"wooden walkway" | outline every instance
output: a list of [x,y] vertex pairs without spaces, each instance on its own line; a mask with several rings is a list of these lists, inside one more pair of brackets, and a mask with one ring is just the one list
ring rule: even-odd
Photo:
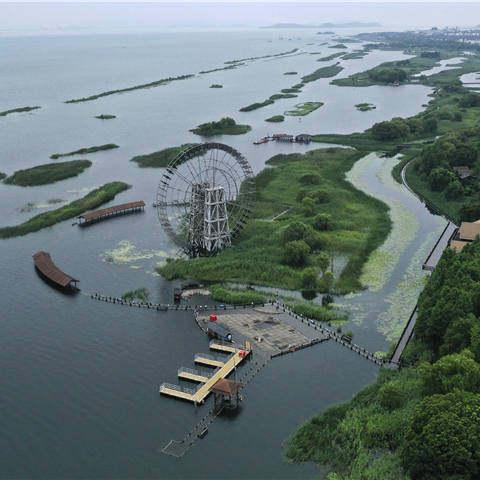
[[212,388],[218,380],[225,378],[239,366],[251,353],[251,349],[243,348],[236,348],[235,346],[216,341],[212,341],[209,347],[213,350],[219,350],[232,352],[232,354],[223,361],[218,360],[207,354],[199,354],[195,355],[195,363],[198,363],[210,366],[217,367],[217,370],[209,377],[195,373],[189,369],[179,369],[179,378],[185,378],[202,383],[196,390],[182,389],[180,386],[164,383],[160,386],[159,393],[165,395],[180,399],[189,401],[195,404],[202,404],[210,393]]

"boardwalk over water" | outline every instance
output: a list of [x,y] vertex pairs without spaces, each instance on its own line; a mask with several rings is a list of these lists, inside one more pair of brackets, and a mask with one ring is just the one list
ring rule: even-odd
[[78,216],[79,226],[84,227],[116,216],[123,215],[143,211],[145,206],[145,201],[135,201],[110,207],[89,212]]
[[183,389],[176,385],[164,383],[160,386],[159,393],[165,395],[180,399],[189,401],[195,404],[202,404],[210,393],[213,386],[221,379],[227,378],[251,353],[251,349],[247,347],[243,348],[238,348],[232,345],[217,341],[211,341],[209,349],[232,353],[225,361],[213,357],[207,354],[196,354],[194,362],[218,368],[211,376],[199,375],[192,370],[188,369],[179,369],[179,378],[186,378],[185,374],[192,380],[201,383],[198,389],[194,390],[188,389]]

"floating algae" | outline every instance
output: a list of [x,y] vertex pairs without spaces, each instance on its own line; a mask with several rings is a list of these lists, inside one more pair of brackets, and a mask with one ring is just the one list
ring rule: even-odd
[[170,256],[166,251],[157,250],[139,249],[129,240],[123,240],[118,243],[116,248],[107,251],[101,255],[105,262],[122,265],[155,258],[164,260]]
[[379,182],[390,189],[401,191],[401,186],[395,183],[391,175],[391,170],[400,159],[383,159],[372,153],[360,159],[347,174],[347,180],[357,188],[375,197],[387,204],[390,209],[389,213],[392,223],[391,232],[383,244],[372,253],[364,266],[360,280],[363,285],[374,291],[381,290],[390,277],[402,254],[408,246],[414,239],[419,228],[419,222],[415,215],[411,212],[398,200],[393,200],[390,195],[376,192],[372,193],[368,181],[367,169],[375,159],[382,162],[377,174]]
[[438,238],[444,227],[443,221],[437,230],[429,233],[425,240],[413,256],[406,271],[402,280],[398,284],[394,292],[387,297],[385,301],[390,304],[388,310],[380,314],[378,329],[390,342],[397,341],[401,334],[407,320],[411,314],[419,296],[425,285],[426,278],[429,274],[418,267],[427,256],[436,238]]

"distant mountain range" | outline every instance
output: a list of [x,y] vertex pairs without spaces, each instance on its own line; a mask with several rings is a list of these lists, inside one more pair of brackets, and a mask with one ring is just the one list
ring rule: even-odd
[[267,29],[295,28],[346,28],[369,27],[379,27],[382,25],[377,22],[353,22],[341,23],[325,22],[327,23],[315,24],[308,24],[286,23],[277,23],[272,25],[260,27]]

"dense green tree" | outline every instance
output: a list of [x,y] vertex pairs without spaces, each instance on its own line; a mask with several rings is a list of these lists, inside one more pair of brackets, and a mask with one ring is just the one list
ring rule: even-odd
[[296,267],[304,266],[306,264],[310,251],[310,247],[305,241],[301,240],[297,240],[286,243],[284,249],[283,260],[285,264]]
[[323,204],[328,202],[330,198],[328,191],[321,189],[320,189],[308,194],[319,204]]
[[314,228],[320,231],[324,231],[331,230],[332,226],[332,216],[329,214],[323,213],[319,213],[321,214],[316,215],[314,219]]
[[316,257],[316,262],[322,273],[325,273],[328,268],[330,264],[330,258],[328,254],[324,252],[322,252]]
[[463,317],[457,318],[451,321],[445,332],[443,342],[440,348],[440,355],[446,355],[459,352],[471,345],[471,333],[474,326],[480,322],[472,313]]
[[386,141],[402,139],[406,138],[410,133],[410,129],[407,122],[403,119],[399,118],[395,118],[389,121],[385,121],[374,124],[371,130],[372,135],[376,140]]
[[298,221],[294,221],[285,228],[282,233],[282,242],[285,243],[297,240],[303,240],[306,236],[308,232],[309,227],[303,223]]
[[480,200],[473,199],[466,202],[468,203],[463,204],[460,210],[460,216],[463,221],[475,221],[480,219]]
[[314,199],[308,196],[302,200],[302,207],[304,212],[306,216],[310,216],[314,215],[316,209],[316,205]]
[[326,292],[330,292],[332,290],[334,283],[335,279],[333,273],[329,271],[328,271],[324,273],[322,277],[322,281],[324,288]]
[[457,391],[443,395],[434,395],[423,399],[416,408],[408,429],[405,443],[402,453],[403,466],[415,480],[461,479],[466,480],[474,480],[479,478],[480,474],[480,395],[461,391]]
[[[450,322],[463,317],[472,311],[472,299],[470,293],[465,289],[464,285],[442,285],[437,291],[433,291],[431,301],[423,303],[419,311],[416,327],[416,334],[436,355],[443,342],[445,332]],[[433,284],[423,291],[422,298],[430,292],[434,285]],[[465,281],[466,286],[469,283]]]
[[473,167],[477,160],[478,154],[477,150],[473,145],[465,143],[456,146],[455,156],[452,159],[451,164],[459,166],[468,166]]
[[315,268],[309,268],[304,270],[302,274],[301,280],[302,284],[302,288],[306,290],[316,290],[317,288],[318,274]]
[[369,71],[369,77],[376,82],[387,83],[403,82],[407,79],[407,75],[404,69],[396,68],[384,68],[378,69],[379,68]]
[[453,173],[445,168],[434,168],[429,175],[429,181],[431,189],[435,191],[439,191],[445,189],[450,182],[455,179]]
[[474,392],[478,392],[480,388],[480,365],[474,360],[474,356],[469,350],[465,350],[460,353],[445,356],[441,358],[433,364],[422,364],[420,369],[424,385],[425,393],[428,395],[449,393],[456,390],[462,390]]
[[461,183],[458,179],[452,179],[448,184],[445,190],[445,195],[447,199],[452,199],[450,200],[458,199],[463,195],[464,191],[464,189]]

